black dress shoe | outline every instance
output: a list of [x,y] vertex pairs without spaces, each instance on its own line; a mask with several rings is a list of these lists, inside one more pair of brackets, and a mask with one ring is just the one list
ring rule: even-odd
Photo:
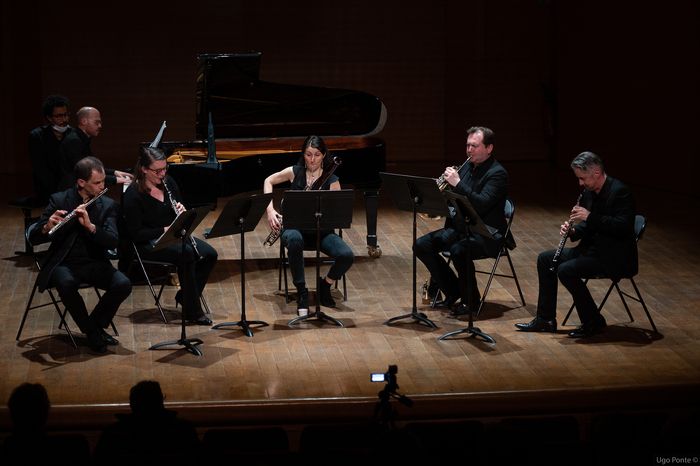
[[591,323],[581,325],[575,329],[569,332],[568,336],[572,338],[587,338],[601,332],[606,326],[606,321],[601,315],[600,318]]
[[454,317],[458,317],[464,315],[470,314],[470,308],[465,304],[460,304],[454,309],[450,312],[450,316]]
[[119,341],[117,339],[110,335],[105,331],[101,329],[100,328],[101,337],[105,344],[107,345],[114,346],[119,345]]
[[537,315],[533,320],[528,323],[516,323],[515,325],[518,330],[526,332],[548,332],[555,333],[557,329],[557,325],[556,320],[552,319],[552,320],[545,319]]
[[106,344],[99,331],[94,331],[96,332],[91,332],[87,334],[87,338],[88,346],[93,352],[101,354],[107,352]]
[[205,315],[200,316],[200,317],[192,319],[187,319],[187,322],[192,324],[205,326],[212,325],[213,321]]
[[446,299],[436,301],[435,306],[435,308],[443,308],[452,309],[455,305],[456,302],[458,298],[448,296],[444,298]]

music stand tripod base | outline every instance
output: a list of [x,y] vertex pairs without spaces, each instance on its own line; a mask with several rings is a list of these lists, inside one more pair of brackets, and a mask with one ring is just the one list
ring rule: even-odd
[[319,310],[308,314],[304,316],[298,316],[288,322],[287,326],[291,326],[304,321],[311,319],[316,319],[322,321],[327,321],[332,323],[340,327],[344,327],[341,321]]
[[254,321],[242,320],[235,322],[225,322],[214,325],[211,329],[219,329],[234,326],[240,326],[243,332],[249,337],[253,337],[253,333],[251,329],[251,325],[256,325],[260,327],[268,326],[269,324],[263,321],[253,320]]
[[472,337],[480,337],[486,342],[494,344],[497,342],[491,336],[483,332],[477,327],[473,326],[472,314],[470,312],[469,317],[469,322],[467,327],[449,332],[443,335],[438,338],[440,340],[445,340],[452,336],[464,333],[468,333]]
[[429,319],[424,313],[420,312],[413,312],[411,313],[391,318],[384,322],[384,325],[390,325],[395,322],[407,318],[411,318],[416,321],[424,324],[432,328],[438,328],[436,324]]
[[175,345],[182,346],[188,351],[197,356],[202,356],[203,353],[201,351],[197,346],[203,343],[203,340],[196,338],[185,338],[183,339],[175,340],[171,341],[158,343],[150,347],[149,350],[155,350],[167,346]]

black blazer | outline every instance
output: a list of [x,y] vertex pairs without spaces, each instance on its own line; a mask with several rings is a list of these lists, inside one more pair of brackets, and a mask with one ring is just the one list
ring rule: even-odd
[[570,237],[571,241],[582,240],[576,247],[580,249],[581,254],[598,258],[603,264],[609,276],[613,277],[634,276],[638,270],[638,258],[634,227],[636,211],[635,201],[630,189],[620,181],[609,176],[598,194],[588,191],[584,192],[580,203],[591,212],[586,221],[574,226],[574,230]]
[[[454,193],[465,195],[485,224],[504,235],[507,225],[504,213],[508,187],[508,174],[504,167],[492,156],[483,163],[476,167],[469,161],[459,170],[460,182],[452,189]],[[452,220],[448,218],[445,224],[445,228],[454,228]]]
[[51,242],[47,255],[43,262],[38,278],[39,290],[43,291],[48,288],[51,275],[56,266],[60,265],[68,254],[79,235],[85,243],[88,254],[91,259],[101,261],[109,261],[106,257],[106,250],[116,248],[118,243],[117,222],[117,204],[110,198],[104,195],[98,199],[88,207],[88,213],[92,223],[97,227],[94,235],[90,233],[74,218],[50,236],[42,232],[43,227],[47,222],[50,216],[57,210],[72,211],[83,202],[76,187],[57,193],[50,196],[48,205],[35,225],[29,239],[32,244]]

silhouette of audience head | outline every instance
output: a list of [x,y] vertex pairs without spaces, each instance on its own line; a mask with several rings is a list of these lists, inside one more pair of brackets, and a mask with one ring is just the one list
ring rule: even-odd
[[130,406],[133,414],[139,416],[147,416],[157,414],[164,410],[164,396],[157,381],[146,380],[138,383],[130,389]]
[[11,394],[8,401],[8,407],[15,432],[37,432],[43,430],[46,424],[50,407],[50,401],[46,390],[43,385],[36,383],[23,383],[15,388]]

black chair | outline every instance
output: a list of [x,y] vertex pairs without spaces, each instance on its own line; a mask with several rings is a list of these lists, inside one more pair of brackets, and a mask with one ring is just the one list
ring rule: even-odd
[[[639,289],[634,280],[634,275],[630,276],[612,277],[602,275],[584,279],[586,285],[590,279],[609,279],[611,283],[605,295],[598,308],[598,312],[600,313],[614,287],[616,289],[621,300],[630,319],[630,322],[635,322],[625,298],[625,296],[640,303],[641,304],[652,327],[654,332],[659,333],[650,314],[646,304],[640,293]],[[646,227],[646,217],[642,215],[635,215],[635,240],[637,244],[642,237]],[[635,294],[634,296],[622,290],[619,285],[622,279],[628,279],[634,290]],[[573,303],[561,325],[565,325],[569,318],[575,306]]]
[[[516,245],[511,229],[515,213],[515,205],[513,201],[508,198],[505,203],[504,215],[507,222],[507,227],[496,256],[492,256],[486,255],[473,257],[473,260],[492,259],[494,260],[491,271],[475,270],[476,273],[484,274],[488,274],[489,278],[480,301],[476,315],[479,315],[488,295],[492,281],[495,276],[514,279],[522,305],[526,305],[523,293],[518,280],[510,254],[511,250],[515,249]],[[510,275],[497,273],[497,267],[502,257],[506,257],[508,261],[511,273]],[[430,307],[435,307],[440,293],[440,289],[435,295]],[[448,259],[448,266],[451,261],[450,252],[444,250],[441,254]]]
[[[37,227],[38,223],[32,223],[25,232],[25,241],[32,246],[31,253],[37,269],[37,275],[20,324],[16,337],[16,341],[19,341],[24,326],[28,315],[29,311],[48,306],[53,306],[60,318],[59,328],[65,329],[74,347],[78,348],[73,335],[65,319],[67,311],[59,306],[61,300],[54,288],[47,288],[46,291],[50,298],[50,302],[41,304],[33,304],[34,298],[38,289],[38,274],[41,270],[41,261],[42,255],[47,251],[35,251],[30,239],[31,232]],[[93,288],[99,300],[102,297],[98,288],[88,284],[81,284],[79,289],[84,289]],[[115,325],[111,322],[112,329],[117,337],[119,334]]]
[[[34,209],[45,208],[46,203],[34,197],[20,197],[12,200],[8,205],[17,208],[21,210],[23,214],[24,228],[25,233],[32,223],[37,222],[38,217],[32,217],[32,210]],[[20,255],[33,255],[33,245],[25,238],[25,251],[16,251],[15,254]]]
[[[280,246],[280,257],[278,271],[278,291],[282,291],[282,280],[284,277],[284,283],[285,303],[290,301],[288,285],[288,276],[287,271],[289,264],[286,254],[286,250],[282,243],[281,239],[279,240]],[[343,297],[343,301],[347,301],[347,289],[345,273],[342,277]],[[331,265],[334,263],[334,259],[326,257],[322,257],[320,262],[324,265]],[[315,251],[315,245],[305,245],[304,251]],[[342,238],[343,236],[342,229],[338,230],[338,235]],[[336,280],[335,287],[337,290],[338,284]],[[316,281],[314,278],[314,284]]]

